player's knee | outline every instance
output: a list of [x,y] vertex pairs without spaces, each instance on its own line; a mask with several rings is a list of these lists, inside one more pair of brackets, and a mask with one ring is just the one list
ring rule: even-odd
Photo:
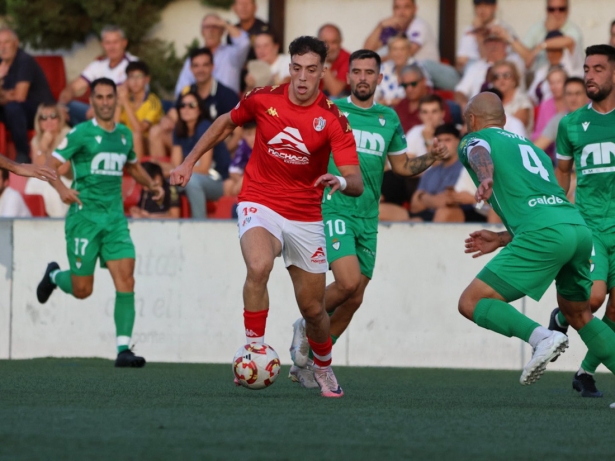
[[73,296],[78,299],[85,299],[92,295],[93,290],[93,286],[87,285],[83,285],[85,286],[73,286]]
[[[596,312],[603,305],[605,298],[606,297],[601,294],[596,294],[592,293],[590,297],[590,305],[592,312]],[[610,301],[607,309],[611,306],[611,305]]]
[[345,299],[350,299],[358,290],[360,285],[360,281],[361,280],[349,278],[345,279],[335,280],[339,290]]
[[470,320],[473,320],[473,313],[476,306],[476,301],[464,291],[459,300],[458,306],[458,310],[460,314]]
[[258,284],[266,284],[268,280],[270,274],[273,268],[273,261],[259,260],[261,261],[251,261],[247,263],[247,281]]

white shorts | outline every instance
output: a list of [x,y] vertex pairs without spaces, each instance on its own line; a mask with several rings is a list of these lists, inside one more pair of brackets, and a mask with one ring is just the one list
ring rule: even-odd
[[326,273],[328,269],[326,254],[326,244],[324,234],[324,226],[322,221],[312,222],[307,222],[288,220],[266,206],[253,202],[240,202],[237,207],[239,236],[240,240],[247,230],[257,227],[262,227],[279,240],[282,246],[282,254],[286,267],[293,265],[311,273]]

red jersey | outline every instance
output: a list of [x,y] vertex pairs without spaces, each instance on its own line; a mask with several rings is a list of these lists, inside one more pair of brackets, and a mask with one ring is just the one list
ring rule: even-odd
[[322,188],[313,186],[318,177],[326,173],[331,152],[337,166],[359,164],[353,132],[346,118],[333,103],[321,93],[311,106],[299,106],[291,102],[288,95],[289,85],[258,88],[248,93],[230,113],[232,121],[239,126],[254,120],[257,126],[254,149],[245,169],[239,201],[251,201],[267,206],[287,219],[307,222],[322,221],[321,209]]

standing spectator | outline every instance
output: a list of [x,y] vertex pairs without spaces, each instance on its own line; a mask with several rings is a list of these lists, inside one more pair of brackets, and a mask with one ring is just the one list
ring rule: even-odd
[[140,195],[138,206],[131,207],[130,212],[131,217],[137,219],[176,219],[180,217],[180,203],[179,194],[176,187],[170,185],[165,181],[161,167],[155,163],[149,162],[145,162],[141,164],[143,168],[150,176],[156,185],[162,187],[165,193],[163,198],[159,200],[154,200],[152,193],[143,189]]
[[[211,125],[204,115],[205,106],[197,93],[190,91],[178,99],[176,106],[179,117],[173,136],[173,146],[171,161],[173,167],[179,166],[191,151],[201,137]],[[190,203],[192,218],[206,219],[206,202],[219,199],[223,194],[223,183],[221,175],[211,168],[216,149],[223,148],[228,156],[228,152],[222,142],[204,154],[196,164],[193,175],[184,189]],[[227,165],[228,170],[229,157]]]
[[[231,89],[238,94],[240,89],[240,74],[245,62],[251,45],[248,33],[238,27],[228,23],[215,13],[211,13],[204,17],[201,25],[202,35],[205,43],[205,47],[209,49],[213,55],[213,62],[215,66],[213,70],[213,75],[215,79]],[[183,88],[193,84],[196,80],[191,69],[191,58],[187,58],[178,79],[175,90],[176,97],[180,94]],[[232,44],[222,44],[222,37],[227,32]]]
[[20,193],[16,190],[11,188],[9,184],[9,171],[0,167],[0,218],[16,218],[31,217],[31,213]]
[[[252,45],[247,56],[247,60],[251,60],[256,59],[254,47],[254,38],[260,33],[270,31],[270,25],[256,17],[257,5],[256,0],[235,0],[232,6],[233,11],[240,21],[235,26],[243,30],[249,35]],[[227,37],[227,44],[232,45],[233,43],[230,33]]]
[[493,87],[502,92],[502,102],[507,115],[512,115],[521,120],[525,128],[527,137],[532,132],[534,108],[532,103],[526,93],[520,87],[520,76],[514,63],[507,61],[499,61],[493,65],[489,72],[489,80]]
[[[35,165],[44,166],[48,158],[67,135],[70,129],[65,122],[63,110],[56,104],[47,104],[40,105],[37,111],[34,122],[35,134],[31,141],[32,160]],[[50,217],[65,217],[68,211],[68,205],[64,204],[56,190],[47,182],[34,178],[29,178],[25,187],[25,194],[34,194],[43,196],[46,214]],[[71,162],[65,162],[58,170],[60,178],[66,187],[70,187],[72,180]]]
[[73,98],[81,96],[88,90],[90,83],[99,78],[105,77],[113,80],[116,85],[122,85],[126,79],[126,68],[129,62],[139,59],[126,51],[128,42],[122,29],[114,25],[106,25],[101,32],[101,44],[103,48],[105,57],[91,62],[76,79],[71,82],[60,94],[58,102],[67,106],[70,117],[70,124],[73,126],[84,121],[88,118],[92,118],[93,114],[90,109],[89,105],[83,102],[73,100]]
[[261,32],[256,35],[253,40],[256,59],[266,62],[270,67],[272,79],[272,84],[277,85],[290,81],[290,56],[284,53],[280,54],[279,43],[273,34],[269,32]]
[[347,77],[349,66],[350,53],[342,48],[342,34],[340,29],[336,25],[328,23],[321,26],[318,32],[318,38],[327,44],[328,49],[327,54],[325,71],[320,88],[324,93],[333,98],[338,98],[343,96],[348,93]]
[[[203,101],[204,109],[202,116],[211,121],[215,120],[219,115],[228,112],[240,101],[236,92],[215,79],[215,69],[212,52],[207,48],[199,48],[191,52],[190,59],[190,70],[196,82],[181,89],[181,95],[190,92],[196,93]],[[179,117],[177,111],[174,107],[162,118],[159,124],[151,128],[149,136],[150,156],[157,158],[165,157],[172,147],[172,135]]]
[[0,91],[0,121],[4,122],[13,139],[17,153],[17,161],[21,163],[31,163],[27,131],[33,127],[35,114],[40,103],[49,103],[54,101],[46,78],[42,70],[34,58],[19,47],[19,39],[13,30],[4,26],[0,30],[0,80],[2,84]]
[[538,115],[535,124],[532,139],[534,141],[538,138],[550,120],[558,113],[565,112],[564,89],[564,85],[568,77],[566,71],[560,67],[554,67],[548,73],[546,80],[550,88],[549,92],[551,96],[540,103],[537,110]]
[[236,196],[240,193],[243,183],[243,178],[244,172],[253,150],[256,134],[256,125],[253,121],[243,125],[242,130],[242,137],[229,168],[229,178],[224,181],[224,195],[229,196]]
[[127,78],[126,84],[118,87],[118,102],[115,120],[127,126],[131,131],[133,135],[134,150],[139,160],[146,154],[145,147],[150,127],[158,123],[164,114],[160,98],[149,91],[150,75],[148,65],[142,61],[134,61],[129,63],[126,69]]
[[444,108],[445,104],[441,97],[435,94],[431,94],[422,97],[419,102],[419,116],[422,123],[413,127],[407,132],[406,137],[408,149],[407,150],[408,155],[415,156],[420,156],[426,154],[430,149],[436,129],[444,123]]

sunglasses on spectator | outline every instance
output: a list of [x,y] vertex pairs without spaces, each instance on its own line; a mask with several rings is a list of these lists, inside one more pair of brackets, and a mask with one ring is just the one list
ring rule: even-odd
[[196,108],[197,108],[198,104],[195,102],[186,102],[179,104],[179,106],[180,109],[188,107],[193,109]]
[[560,7],[547,7],[547,10],[549,13],[560,12],[562,13],[567,11],[567,6],[564,6]]
[[505,79],[507,80],[512,78],[512,73],[508,72],[505,72],[501,73],[494,73],[492,77],[493,80],[495,81],[501,79],[499,78]]
[[403,87],[403,88],[407,88],[408,86],[412,86],[410,87],[414,88],[422,81],[420,80],[416,80],[418,81],[407,82],[403,82],[399,85]]
[[59,115],[54,113],[55,114],[44,115],[40,115],[38,120],[45,121],[49,119],[55,119],[59,118]]

